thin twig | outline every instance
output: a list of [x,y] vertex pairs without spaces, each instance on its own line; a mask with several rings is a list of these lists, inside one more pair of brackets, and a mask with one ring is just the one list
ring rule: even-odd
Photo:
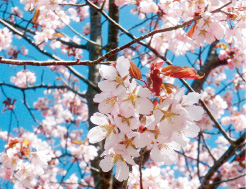
[[212,158],[215,163],[216,161],[216,160],[212,153],[211,152],[209,148],[209,146],[208,146],[203,134],[201,133],[200,133],[202,137],[204,144],[207,149],[209,154]]

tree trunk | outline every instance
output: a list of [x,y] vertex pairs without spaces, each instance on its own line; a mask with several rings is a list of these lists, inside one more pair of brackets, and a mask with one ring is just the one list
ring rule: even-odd
[[[98,172],[93,169],[91,170],[94,178],[96,188],[105,189],[112,189],[113,187],[112,170],[108,172],[104,172],[103,173],[99,166],[100,158],[101,157],[97,157],[96,159],[92,161],[92,167],[101,171]],[[91,40],[95,41],[96,43],[101,44],[102,39],[101,26],[101,17],[98,11],[91,7],[90,9],[91,19]],[[109,23],[108,34],[108,39],[107,52],[118,47],[118,28],[113,24]],[[98,104],[93,102],[93,98],[97,92],[91,87],[88,87],[88,91],[87,94],[88,98],[89,116],[90,117],[96,112],[98,111]],[[109,15],[114,21],[119,22],[119,8],[115,4],[113,0],[109,0]],[[97,65],[89,68],[89,80],[96,84],[98,83],[100,79],[99,70],[99,66]],[[90,56],[90,60],[94,60],[99,58],[102,54],[102,50],[101,47],[93,45],[89,45]],[[103,150],[103,142],[94,145],[99,149],[99,156]],[[109,61],[115,61],[117,58],[117,54],[116,54],[108,58]],[[90,129],[96,125],[90,122],[89,121]]]
[[[108,37],[107,52],[118,47],[118,39],[119,41],[118,35],[118,31],[119,33],[118,27],[110,22],[109,21],[108,32]],[[118,23],[119,21],[119,7],[115,5],[114,0],[109,0],[109,15],[114,21]],[[108,186],[102,187],[102,189],[104,188],[113,189],[119,188],[122,184],[122,183],[115,179],[113,183],[112,169],[109,173],[108,171]],[[108,58],[108,61],[116,61],[117,58],[117,54],[114,54]]]
[[[102,39],[101,38],[101,16],[99,12],[97,11],[92,7],[90,7],[90,18],[91,32],[90,39],[95,42],[99,44],[101,44]],[[91,162],[92,169],[91,170],[95,183],[95,188],[99,188],[101,180],[101,178],[100,171],[95,170],[97,169],[99,170],[100,155],[102,151],[103,147],[102,142],[94,144],[97,149],[99,150],[98,153],[98,157],[97,157],[92,161]],[[87,95],[88,109],[89,113],[89,117],[91,117],[94,113],[98,111],[97,103],[94,103],[93,99],[94,97],[97,92],[90,86],[88,86]],[[88,43],[88,47],[90,60],[94,60],[99,58],[102,54],[102,50],[100,46],[94,45]],[[89,75],[88,80],[92,82],[97,85],[100,79],[99,70],[99,65],[95,65],[97,66],[90,66],[89,69]],[[89,127],[90,129],[94,127],[95,126],[89,119]]]

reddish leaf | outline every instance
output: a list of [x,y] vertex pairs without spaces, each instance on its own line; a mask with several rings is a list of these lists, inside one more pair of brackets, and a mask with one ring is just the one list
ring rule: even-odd
[[162,66],[164,62],[160,62],[156,63],[158,62],[155,62],[151,63],[151,65],[150,69],[152,70],[156,69],[160,69]]
[[161,73],[167,76],[168,76],[181,79],[181,78],[186,79],[200,79],[204,77],[204,74],[203,76],[199,76],[194,68],[188,67],[187,66],[183,67],[171,65],[172,66],[167,66],[163,68],[162,67]]
[[7,147],[6,146],[6,150],[7,150],[16,146],[16,144],[20,142],[20,140],[18,139],[10,139],[10,140]]
[[137,67],[134,63],[130,61],[130,65],[129,72],[131,77],[141,80],[142,79],[142,75],[140,69],[138,68]]
[[161,87],[162,83],[162,80],[160,76],[160,70],[158,69],[154,69],[156,70],[151,71],[150,76],[151,81],[152,79],[153,89],[154,93],[155,91],[156,96],[159,96],[160,94]]
[[37,8],[32,19],[33,27],[36,28],[37,26],[37,21],[40,14],[40,10],[38,9]]
[[241,155],[243,156],[236,156],[235,160],[238,161],[244,161],[245,160],[246,154]]
[[187,32],[187,36],[191,38],[192,37],[196,27],[197,23],[196,21],[190,29],[188,33]]

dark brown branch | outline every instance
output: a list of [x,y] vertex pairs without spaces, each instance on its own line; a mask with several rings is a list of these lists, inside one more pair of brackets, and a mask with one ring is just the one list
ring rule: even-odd
[[216,46],[218,42],[217,40],[216,42],[212,43],[209,50],[208,56],[204,64],[198,72],[199,75],[205,75],[204,77],[198,80],[194,80],[192,87],[196,92],[200,92],[202,89],[204,83],[207,79],[207,78],[212,70],[219,66],[226,65],[227,63],[226,59],[222,61],[220,59],[219,61],[218,54],[216,52]]
[[[119,41],[118,32],[118,27],[110,22],[108,26],[108,35],[107,52],[118,47],[118,39]],[[103,178],[104,176],[104,181],[101,183],[101,187],[99,188],[105,188],[109,189],[111,188],[115,189],[120,187],[123,183],[118,181],[116,178],[114,181],[113,176],[113,170],[111,170],[107,173],[103,173],[102,176]],[[117,24],[119,21],[119,7],[114,4],[116,3],[112,0],[110,0],[109,3],[109,15]],[[116,61],[117,57],[117,54],[115,54],[108,59],[110,61]],[[101,10],[102,10],[104,5],[102,5]],[[104,2],[106,2],[105,0]]]
[[[101,45],[102,41],[101,22],[101,16],[97,10],[96,10],[92,7],[90,7],[90,19],[91,31],[90,40],[95,41],[96,43]],[[91,117],[94,113],[98,111],[98,104],[93,101],[95,94],[97,94],[97,90],[96,92],[93,87],[89,86],[87,92],[88,112],[88,116]],[[100,172],[94,171],[96,170],[91,169],[91,172],[95,182],[95,188],[100,188],[105,184],[107,184],[107,174],[104,174],[101,169]],[[88,80],[92,82],[93,84],[97,85],[100,80],[99,69],[99,65],[93,65],[95,66],[90,66],[89,69],[89,75]],[[101,47],[97,45],[93,45],[89,43],[88,46],[90,60],[93,61],[97,59],[102,56],[102,51]],[[91,161],[91,166],[94,167],[99,168],[100,156],[97,157]],[[104,143],[100,142],[93,145],[99,150],[98,153],[101,154],[103,150],[103,144]],[[89,127],[90,129],[96,126],[89,120]],[[106,178],[106,183],[105,181]]]

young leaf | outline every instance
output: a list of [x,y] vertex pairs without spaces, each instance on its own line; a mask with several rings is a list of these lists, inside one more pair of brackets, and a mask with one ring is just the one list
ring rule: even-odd
[[152,79],[153,89],[154,93],[155,91],[156,96],[159,96],[160,94],[161,87],[162,83],[162,80],[160,76],[160,70],[158,69],[154,69],[156,70],[151,71],[150,76],[151,81]]
[[131,77],[141,80],[142,79],[142,75],[140,69],[138,68],[137,67],[134,63],[130,61],[130,65],[129,72]]
[[33,27],[36,28],[37,26],[37,21],[40,14],[40,10],[38,9],[37,8],[32,19]]
[[200,79],[204,77],[204,74],[203,76],[199,76],[194,68],[185,66],[185,67],[176,66],[172,65],[168,66],[167,66],[161,69],[161,73],[164,75],[172,77],[182,79],[180,78],[185,79]]

